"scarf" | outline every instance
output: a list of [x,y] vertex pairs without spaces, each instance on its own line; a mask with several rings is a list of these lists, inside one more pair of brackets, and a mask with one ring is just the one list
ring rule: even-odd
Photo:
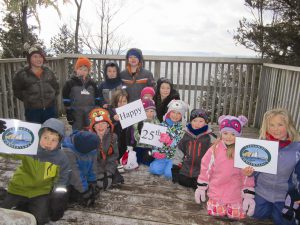
[[267,132],[266,135],[266,139],[272,141],[278,141],[279,143],[279,148],[283,148],[287,146],[291,143],[291,140],[287,139],[288,140],[279,140],[277,139]]

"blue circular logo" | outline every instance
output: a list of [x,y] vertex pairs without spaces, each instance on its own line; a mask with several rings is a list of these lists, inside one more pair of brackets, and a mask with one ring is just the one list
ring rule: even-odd
[[13,126],[12,128],[6,129],[4,133],[2,135],[2,139],[5,144],[10,147],[16,149],[23,149],[27,148],[32,145],[32,144],[34,141],[34,136],[32,132],[28,129],[24,127],[18,127],[16,130]]
[[267,165],[271,160],[271,155],[269,151],[265,148],[263,146],[252,144],[251,144],[243,147],[240,152],[240,158],[247,164],[251,166],[260,167]]

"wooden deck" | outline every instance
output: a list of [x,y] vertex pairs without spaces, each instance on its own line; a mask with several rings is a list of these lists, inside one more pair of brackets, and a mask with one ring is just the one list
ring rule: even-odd
[[[99,225],[105,224],[116,225],[157,225],[174,224],[179,225],[214,224],[232,224],[240,225],[261,224],[259,225],[273,224],[269,221],[258,221],[251,219],[247,219],[240,221],[235,221],[224,218],[215,218],[207,215],[203,205],[199,205],[194,202],[194,190],[186,188],[167,180],[162,177],[149,174],[147,166],[142,166],[136,170],[129,172],[123,174],[125,179],[125,184],[115,187],[112,189],[101,193],[93,208],[84,208],[78,205],[72,205],[60,221],[48,223],[58,225]],[[14,170],[18,164],[18,162],[5,159],[0,159],[0,187],[6,187],[9,179],[12,175]],[[258,131],[252,128],[245,128],[243,137],[258,137]]]

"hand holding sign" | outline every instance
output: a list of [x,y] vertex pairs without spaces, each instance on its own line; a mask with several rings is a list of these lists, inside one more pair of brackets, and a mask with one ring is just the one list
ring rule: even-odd
[[164,127],[162,126],[149,123],[144,123],[143,129],[142,129],[140,138],[139,142],[142,143],[147,144],[158,147],[162,147],[163,145],[163,143],[159,141],[160,139],[160,134],[162,133],[166,133],[167,129],[167,127]]

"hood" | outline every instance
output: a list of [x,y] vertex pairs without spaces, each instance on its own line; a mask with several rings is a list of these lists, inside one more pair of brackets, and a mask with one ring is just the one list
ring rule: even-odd
[[[118,64],[114,62],[110,62],[106,64],[104,68],[104,79],[105,81],[111,83],[109,82],[114,83],[121,82],[120,74],[120,70]],[[109,67],[116,67],[117,71],[117,77],[112,79],[109,79],[107,75],[107,68]]]

